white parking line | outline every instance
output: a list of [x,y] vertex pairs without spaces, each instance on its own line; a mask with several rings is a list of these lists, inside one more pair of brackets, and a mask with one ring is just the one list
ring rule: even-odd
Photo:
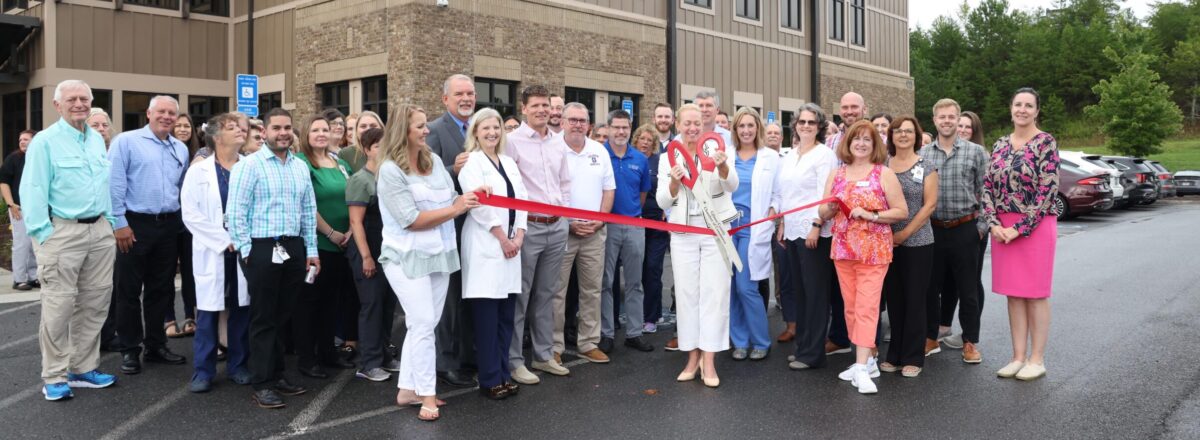
[[101,440],[112,440],[129,438],[131,432],[147,422],[186,396],[188,393],[187,388],[179,387],[176,391],[166,396],[149,407],[145,409],[102,437]]
[[14,341],[1,345],[0,346],[0,351],[1,351],[23,344],[37,339],[39,335],[37,333],[30,335]]
[[328,405],[341,391],[350,380],[355,377],[355,373],[346,374],[350,370],[344,370],[330,385],[326,386],[312,402],[299,414],[294,419],[289,425],[289,429],[296,434],[304,434],[312,424],[321,414]]
[[11,313],[15,312],[35,306],[40,305],[40,301],[34,301],[27,304],[0,311],[0,316]]

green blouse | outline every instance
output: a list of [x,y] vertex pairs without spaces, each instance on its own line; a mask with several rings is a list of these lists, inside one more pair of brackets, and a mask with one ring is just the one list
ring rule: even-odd
[[[349,216],[345,198],[346,192],[346,185],[351,171],[348,163],[340,159],[336,159],[338,167],[332,168],[316,168],[309,159],[302,153],[295,155],[308,165],[311,175],[316,202],[317,212],[328,225],[338,232],[346,233],[349,229]],[[336,252],[341,252],[341,248],[330,240],[323,234],[318,234],[318,249],[323,251]]]

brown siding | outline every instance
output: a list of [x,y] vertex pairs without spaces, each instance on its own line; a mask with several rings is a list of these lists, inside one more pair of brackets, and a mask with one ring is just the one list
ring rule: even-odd
[[[907,3],[900,0],[882,0],[881,2],[867,1],[868,7],[866,14],[866,35],[867,43],[866,50],[855,49],[843,44],[828,42],[829,8],[823,11],[821,37],[825,42],[822,49],[824,54],[852,61],[873,65],[900,72],[908,73],[908,27],[906,22],[870,9],[877,8],[902,17],[907,17],[907,13],[902,10],[898,12],[892,8],[907,7]],[[846,42],[850,38],[848,25],[846,31]],[[847,16],[850,9],[847,5]]]
[[227,28],[224,24],[198,20],[186,20],[164,16],[65,4],[58,4],[58,20],[52,28],[58,33],[58,66],[65,68],[205,79],[223,80],[227,78],[226,65]]
[[54,28],[47,25],[44,20],[44,7],[40,4],[18,14],[24,16],[36,17],[42,20],[42,27],[32,43],[28,46],[26,50],[29,56],[30,71],[45,68],[45,33]]
[[[734,35],[759,41],[807,50],[808,45],[807,39],[794,34],[780,31],[780,10],[778,0],[761,0],[760,7],[760,15],[761,25],[753,24],[735,20],[736,15],[735,2],[728,0],[715,2],[715,16],[689,9],[680,9],[678,19],[680,24],[702,28],[721,33]],[[802,23],[804,27],[803,31],[807,32],[808,22],[808,0],[802,0]],[[681,0],[669,0],[679,3]]]
[[665,20],[667,17],[667,10],[668,2],[664,0],[576,0],[581,3],[585,3],[598,6]]
[[[734,110],[734,91],[762,94],[764,111],[779,111],[778,97],[811,100],[810,86],[810,56],[763,46],[750,44],[734,40],[684,31],[679,31],[679,84],[716,88],[721,96],[721,108],[729,112]],[[741,66],[759,66],[754,70],[746,70]],[[691,99],[691,96],[680,96],[681,99]]]
[[[294,12],[290,10],[255,19],[255,74],[262,76],[285,74],[285,99],[291,102],[294,98],[293,90],[295,61],[293,41],[294,35]],[[234,26],[234,65],[236,73],[246,73],[248,69],[247,64],[247,24],[243,22]]]

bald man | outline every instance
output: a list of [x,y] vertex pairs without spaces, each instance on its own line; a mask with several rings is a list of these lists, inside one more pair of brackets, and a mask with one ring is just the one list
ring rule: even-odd
[[[860,94],[853,92],[849,92],[841,97],[839,112],[841,116],[844,128],[848,128],[863,118],[867,111],[867,106],[864,99]],[[844,135],[845,130],[841,130],[835,135],[831,139],[827,139],[826,145],[832,149],[836,150]]]

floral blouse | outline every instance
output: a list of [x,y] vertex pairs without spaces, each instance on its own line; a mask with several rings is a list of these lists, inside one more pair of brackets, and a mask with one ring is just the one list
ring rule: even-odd
[[984,180],[984,192],[982,197],[983,215],[989,226],[1003,226],[999,219],[999,213],[1017,213],[1024,216],[1012,226],[1023,236],[1029,236],[1044,216],[1058,216],[1058,208],[1054,202],[1057,195],[1059,182],[1059,158],[1056,141],[1049,133],[1042,132],[1030,139],[1021,150],[1015,150],[1009,136],[1002,137],[993,145],[993,153]]
[[[849,219],[846,213],[839,213],[833,220],[833,236],[831,254],[832,260],[854,260],[871,265],[890,264],[893,256],[893,239],[891,225],[859,219]],[[871,211],[881,211],[889,209],[881,181],[883,165],[875,165],[865,180],[855,181],[848,181],[846,177],[847,166],[843,165],[837,169],[831,190],[831,194],[839,198],[852,209],[858,207]]]

